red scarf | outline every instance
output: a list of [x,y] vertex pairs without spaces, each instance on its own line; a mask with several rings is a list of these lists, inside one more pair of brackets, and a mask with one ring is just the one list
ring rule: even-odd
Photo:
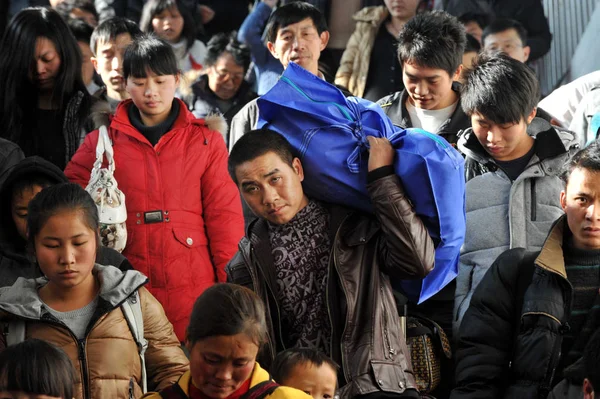
[[[238,389],[225,399],[238,399],[250,390],[250,378],[248,378]],[[192,399],[214,399],[204,394],[197,388],[194,385],[190,378],[189,389],[189,398]]]

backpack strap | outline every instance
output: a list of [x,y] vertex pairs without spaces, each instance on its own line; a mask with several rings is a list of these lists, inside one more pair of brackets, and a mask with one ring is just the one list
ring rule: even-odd
[[147,376],[145,362],[145,352],[148,346],[148,342],[144,337],[144,326],[140,300],[138,291],[136,290],[131,296],[124,301],[121,307],[133,337],[138,347],[142,371],[142,387],[143,393],[147,393]]
[[249,391],[244,394],[240,399],[262,399],[271,394],[280,386],[276,382],[271,379],[260,383],[249,389]]
[[26,325],[25,321],[21,319],[17,319],[9,322],[5,325],[3,334],[5,338],[7,347],[15,345],[25,341],[25,335]]

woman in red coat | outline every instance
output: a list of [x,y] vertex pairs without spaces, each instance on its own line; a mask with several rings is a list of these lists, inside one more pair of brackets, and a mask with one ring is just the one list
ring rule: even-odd
[[[126,197],[128,242],[123,253],[136,269],[149,277],[148,289],[160,301],[180,340],[185,340],[185,331],[194,302],[201,293],[216,282],[226,280],[224,267],[237,251],[237,245],[244,233],[240,196],[227,171],[228,154],[221,134],[214,130],[210,120],[196,119],[187,109],[184,103],[173,97],[179,82],[177,61],[169,45],[156,37],[144,36],[135,41],[125,52],[123,70],[131,100],[120,103],[110,124],[109,135],[113,144],[116,170],[114,176]],[[66,168],[65,173],[69,179],[83,186],[87,185],[95,158],[98,130],[89,134]],[[212,123],[223,124],[222,120],[215,119]]]

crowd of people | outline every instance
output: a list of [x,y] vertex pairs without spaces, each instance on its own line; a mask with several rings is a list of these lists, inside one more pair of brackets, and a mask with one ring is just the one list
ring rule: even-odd
[[[552,36],[540,1],[442,0],[229,0],[9,0],[0,5],[0,283],[0,398],[196,398],[209,399],[364,398],[511,398],[592,399],[600,396],[600,141],[600,71],[579,78],[542,98],[539,80],[530,64],[549,51]],[[416,209],[406,187],[416,182],[399,178],[393,165],[403,162],[389,139],[369,135],[362,138],[366,161],[363,184],[373,209],[371,213],[314,197],[304,184],[308,168],[296,146],[262,120],[261,99],[273,89],[290,65],[300,66],[311,79],[339,92],[341,98],[361,97],[397,129],[423,129],[464,162],[465,232],[454,277],[423,302],[416,300],[395,281],[421,282],[438,267],[436,253],[440,243]],[[429,353],[420,352],[414,337],[427,336]],[[307,95],[299,90],[288,101],[303,101]],[[426,355],[437,367],[419,367]]]

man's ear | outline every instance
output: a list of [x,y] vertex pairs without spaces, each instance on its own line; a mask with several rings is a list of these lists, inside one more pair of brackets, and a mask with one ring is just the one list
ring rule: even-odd
[[592,385],[588,378],[585,378],[583,382],[582,391],[583,389],[583,399],[595,399],[594,387]]
[[534,107],[530,113],[527,117],[526,119],[526,123],[527,125],[531,124],[532,120],[536,117],[537,113],[537,107]]
[[279,60],[279,58],[276,52],[275,51],[275,47],[273,43],[269,41],[267,43],[267,47],[270,52],[274,58]]
[[93,66],[97,74],[101,73],[98,71],[98,63],[96,58],[95,57],[91,57],[90,59]]
[[327,46],[328,42],[330,38],[330,33],[327,31],[323,31],[320,35],[321,44],[320,49],[322,52]]
[[299,158],[295,157],[292,162],[292,167],[295,173],[299,176],[301,182],[302,181],[304,180],[304,173],[303,168],[301,162]]
[[464,65],[460,64],[454,74],[452,78],[453,81],[459,81],[460,79],[463,68],[463,66]]
[[566,189],[564,190],[562,190],[560,194],[560,204],[562,209],[566,212],[567,203],[566,202]]
[[528,61],[531,50],[532,49],[528,46],[525,46],[523,47],[524,59],[525,57],[524,62],[526,62]]

